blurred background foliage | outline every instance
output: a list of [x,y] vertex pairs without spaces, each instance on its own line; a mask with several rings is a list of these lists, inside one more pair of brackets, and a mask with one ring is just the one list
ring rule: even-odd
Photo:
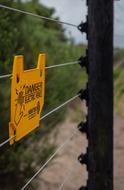
[[115,107],[114,105],[115,109],[115,113],[120,115],[124,117],[124,49],[115,48],[114,59],[114,97]]
[[[72,37],[66,37],[64,31],[65,31],[64,27],[60,24],[39,19],[10,11],[4,9],[0,9],[0,75],[12,72],[13,59],[15,55],[24,55],[24,68],[28,69],[36,67],[39,53],[45,53],[47,57],[47,65],[59,64],[72,61],[76,61],[85,51],[85,45],[76,45]],[[10,190],[19,189],[26,181],[29,178],[34,174],[37,168],[41,166],[41,165],[55,149],[54,144],[50,144],[48,140],[50,133],[59,122],[62,122],[66,114],[67,108],[64,108],[60,111],[52,115],[47,119],[41,123],[41,127],[37,129],[19,142],[12,146],[6,145],[0,151],[0,189],[4,190],[5,189]],[[46,72],[46,78],[45,101],[44,109],[42,115],[51,110],[75,95],[84,84],[87,76],[78,65],[75,65],[66,67],[48,70]],[[2,142],[8,138],[8,125],[10,118],[10,92],[11,80],[5,79],[0,82],[0,102],[1,100],[0,109],[0,142]],[[0,3],[12,7],[32,12],[34,13],[52,18],[59,19],[54,16],[55,11],[54,8],[48,8],[40,3],[36,0],[20,1],[22,0],[0,0]]]
[[[0,75],[10,73],[12,72],[13,59],[15,55],[24,54],[24,68],[28,69],[36,67],[39,53],[45,53],[47,57],[47,65],[59,64],[77,60],[81,55],[85,53],[86,46],[81,44],[75,44],[74,40],[71,36],[67,38],[64,26],[56,23],[34,18],[34,17],[12,12],[4,9],[0,9]],[[54,144],[49,144],[49,135],[56,125],[64,120],[67,112],[67,108],[63,108],[62,110],[52,115],[48,118],[41,122],[41,126],[33,132],[14,145],[12,146],[7,145],[0,149],[0,189],[5,190],[13,190],[20,189],[21,187],[35,172],[45,161],[55,149]],[[42,115],[56,107],[76,94],[85,84],[87,76],[78,65],[75,65],[66,67],[48,70],[46,72],[46,78],[45,101],[44,109]],[[114,74],[115,96],[115,111],[118,113],[124,114],[122,110],[124,99],[124,87],[123,83],[124,75],[124,50],[122,49],[116,48],[114,54]],[[0,142],[2,142],[8,138],[8,125],[10,118],[10,92],[11,80],[5,79],[0,81]],[[55,9],[46,7],[37,0],[30,0],[26,1],[16,0],[0,0],[0,3],[5,5],[32,12],[34,13],[52,18],[59,19],[54,16]],[[32,185],[31,189],[33,189]]]

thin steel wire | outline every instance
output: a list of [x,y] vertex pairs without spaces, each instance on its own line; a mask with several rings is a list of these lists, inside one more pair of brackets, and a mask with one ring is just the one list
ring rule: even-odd
[[[80,63],[80,61],[72,61],[74,62],[69,62],[61,64],[54,65],[50,66],[46,66],[45,68],[46,70],[49,69],[61,67],[68,66]],[[7,75],[2,75],[1,74],[0,79],[4,79],[12,77],[12,74],[5,74]]]
[[47,65],[46,69],[57,68],[57,67],[70,66],[71,65],[80,63],[80,61],[73,61],[75,62],[70,62],[56,65],[48,66]]
[[74,162],[74,165],[72,167],[68,172],[66,176],[61,184],[58,189],[58,190],[62,190],[64,186],[70,178],[71,177],[74,175],[77,170],[75,169],[77,169],[77,165],[80,163],[76,160],[76,162]]
[[[57,111],[61,108],[63,107],[75,99],[80,96],[80,93],[75,96],[71,98],[64,103],[52,110],[40,118],[40,122],[43,118],[44,119],[53,113]],[[13,136],[9,138],[5,141],[0,144],[0,148],[9,142],[10,140],[15,139],[16,135]]]
[[0,148],[6,144],[11,140],[12,140],[17,136],[15,135],[11,137],[6,140],[2,143],[0,144]]
[[28,15],[39,18],[39,19],[43,19],[49,21],[55,22],[59,24],[62,24],[70,26],[78,28],[77,27],[77,25],[70,23],[62,21],[60,21],[56,19],[51,18],[40,15],[30,12],[26,11],[11,7],[0,4],[0,8],[2,8],[12,11],[27,15]]
[[76,95],[65,102],[59,106],[49,112],[40,118],[40,121],[44,119],[53,113],[54,113],[59,110],[59,109],[63,107],[74,100],[75,99],[81,95],[79,94]]
[[0,78],[1,79],[9,78],[13,75],[11,74],[7,74],[5,75],[1,75]]
[[33,176],[21,189],[22,190],[26,189],[26,188],[38,175],[42,170],[43,172],[43,170],[49,163],[60,151],[61,150],[76,136],[78,132],[76,129],[74,133],[73,131],[73,134],[67,139],[66,140],[62,145],[60,145],[54,153],[55,154],[51,154],[53,155],[45,162],[45,164],[40,167],[40,168]]

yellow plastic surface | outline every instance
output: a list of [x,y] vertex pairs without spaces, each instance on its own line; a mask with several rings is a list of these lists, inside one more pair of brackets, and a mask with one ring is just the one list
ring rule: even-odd
[[45,54],[40,54],[38,60],[38,64],[36,69],[33,69],[24,71],[23,66],[23,56],[15,56],[14,60],[12,77],[11,94],[11,120],[9,124],[9,136],[10,138],[16,135],[16,137],[10,141],[10,144],[12,144],[16,141],[18,141],[22,138],[28,134],[37,127],[39,126],[39,121],[43,106],[44,102],[45,86]]

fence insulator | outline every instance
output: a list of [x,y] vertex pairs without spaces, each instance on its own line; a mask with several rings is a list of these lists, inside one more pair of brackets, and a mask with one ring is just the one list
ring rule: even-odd
[[78,30],[82,33],[86,33],[87,41],[88,39],[88,16],[86,16],[86,22],[81,22],[78,26]]
[[87,21],[85,22],[81,22],[78,27],[79,30],[83,33],[88,33],[88,25]]
[[88,189],[87,185],[86,187],[82,187],[78,190],[88,190]]
[[79,63],[82,68],[85,67],[86,69],[87,74],[89,74],[89,68],[88,55],[88,49],[86,52],[86,56],[85,57],[83,56],[82,55],[79,59]]
[[84,91],[84,89],[81,89],[79,92],[79,96],[82,101],[85,100],[86,100],[86,106],[88,106],[89,97],[88,96],[88,84],[87,87]]
[[83,153],[82,152],[80,156],[79,154],[78,160],[81,165],[85,165],[86,166],[86,170],[89,171],[89,160],[88,162],[89,158],[88,153],[88,149],[87,147],[87,152],[85,154]]
[[88,154],[87,153],[85,154],[82,153],[78,158],[79,162],[83,165],[85,164],[88,168]]
[[87,122],[82,122],[78,125],[78,129],[81,133],[86,134],[88,140],[88,122],[86,121]]

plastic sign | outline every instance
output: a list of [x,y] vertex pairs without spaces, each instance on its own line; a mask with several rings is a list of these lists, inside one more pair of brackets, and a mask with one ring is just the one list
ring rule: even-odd
[[[39,124],[40,117],[44,102],[45,82],[45,54],[40,54],[39,56],[37,68],[35,69],[28,70],[24,71],[23,66],[23,56],[15,56],[14,61],[12,77],[11,94],[11,120],[9,124],[9,137],[13,139],[10,140],[10,144],[13,144],[14,142],[19,140],[40,125]],[[14,140],[13,136],[15,136]]]

